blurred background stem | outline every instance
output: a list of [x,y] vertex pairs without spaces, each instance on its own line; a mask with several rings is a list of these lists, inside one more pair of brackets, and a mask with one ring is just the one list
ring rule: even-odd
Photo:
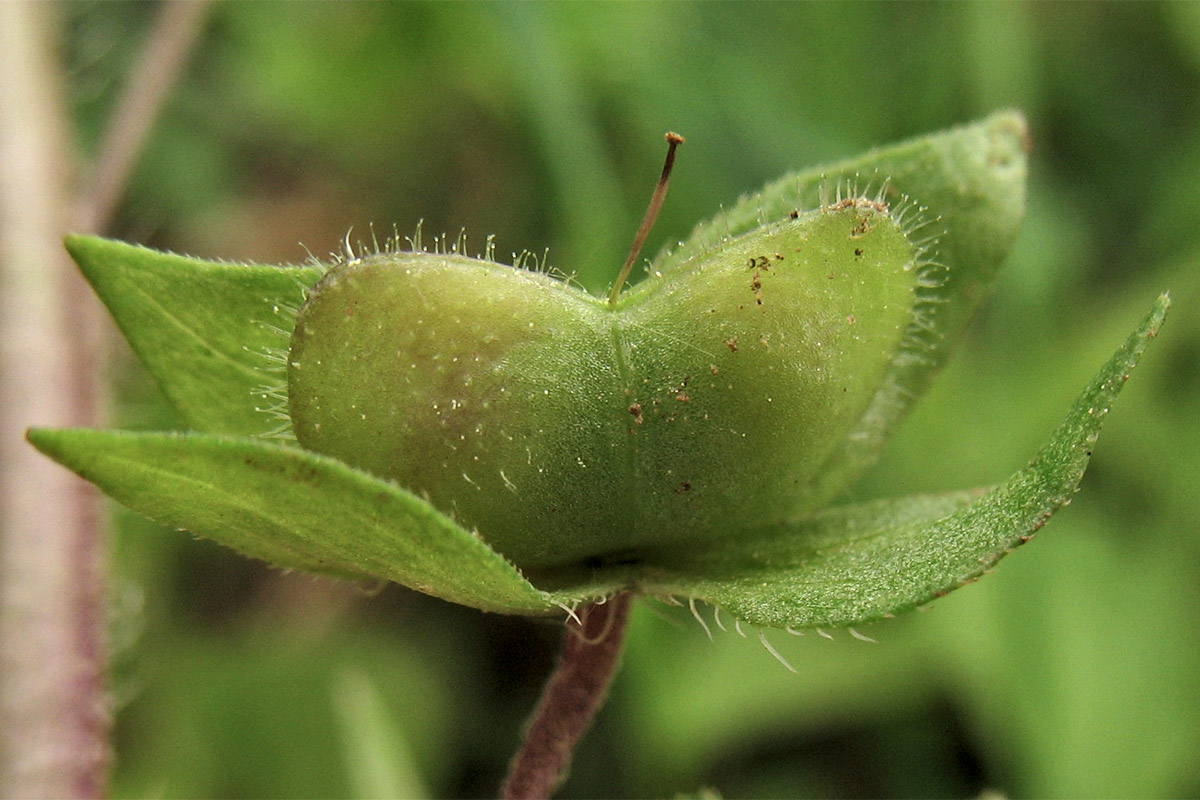
[[166,3],[110,126],[88,191],[81,192],[76,180],[76,158],[60,60],[60,6],[45,3],[15,2],[0,5],[0,375],[0,464],[0,514],[0,792],[13,797],[98,797],[105,793],[109,752],[110,713],[105,693],[105,548],[98,497],[85,484],[39,457],[24,443],[24,430],[31,425],[96,425],[103,416],[104,341],[108,333],[104,316],[60,244],[67,230],[101,231],[112,216],[137,153],[200,27],[205,3]]

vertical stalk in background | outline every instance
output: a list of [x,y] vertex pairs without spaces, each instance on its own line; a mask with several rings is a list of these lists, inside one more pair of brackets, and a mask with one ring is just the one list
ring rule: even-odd
[[67,257],[60,240],[67,231],[101,232],[110,224],[137,156],[200,33],[211,4],[208,0],[164,4],[109,124],[86,192],[79,195],[72,167],[76,164],[56,47],[60,34],[57,5],[20,0],[0,4],[0,693],[0,794],[16,797],[99,797],[106,794],[110,717],[105,691],[105,549],[97,494],[80,480],[46,462],[24,442],[24,430],[31,425],[98,425],[108,328],[102,311]]
[[60,244],[70,220],[72,147],[57,54],[58,6],[26,1],[0,4],[0,470],[0,759],[0,788],[13,797],[97,797],[103,793],[108,755],[108,711],[103,694],[104,608],[96,495],[75,477],[45,462],[23,439],[29,424],[84,424],[91,420],[96,368],[74,351],[92,326],[78,324],[90,315],[70,306],[66,298],[84,295],[80,280]]
[[102,232],[109,228],[139,153],[200,35],[211,8],[211,0],[187,0],[163,3],[145,47],[133,67],[106,129],[81,203],[76,207],[75,232]]

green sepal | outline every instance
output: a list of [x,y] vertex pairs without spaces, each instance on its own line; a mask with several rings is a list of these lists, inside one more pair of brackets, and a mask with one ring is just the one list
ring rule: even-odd
[[1078,487],[1105,415],[1164,318],[1170,302],[1164,294],[1140,327],[1083,393],[1051,439],[1029,465],[996,489],[879,501],[835,508],[805,519],[765,526],[717,542],[645,551],[642,563],[595,570],[588,575],[544,572],[534,579],[553,592],[539,590],[482,540],[407,491],[317,454],[265,442],[208,435],[39,429],[28,433],[33,445],[138,512],[284,567],[353,578],[383,578],[459,603],[502,613],[544,614],[629,587],[651,595],[679,595],[708,602],[753,625],[783,627],[846,627],[878,620],[928,602],[972,580],[1031,537]]
[[979,577],[1005,555],[1028,540],[1077,489],[1091,455],[1101,423],[1149,341],[1155,337],[1170,304],[1164,294],[1140,326],[1081,395],[1049,441],[1026,467],[991,491],[902,498],[833,508],[807,519],[765,527],[718,543],[659,551],[639,572],[639,588],[649,594],[685,596],[708,602],[753,625],[796,628],[853,626],[874,621],[925,604]]
[[532,586],[512,565],[472,534],[419,498],[394,485],[349,468],[338,461],[292,447],[250,439],[236,439],[208,434],[137,433],[71,429],[34,429],[28,438],[39,450],[94,483],[115,500],[163,524],[181,528],[279,566],[340,577],[387,579],[450,601],[501,613],[546,614],[559,609],[555,599]]
[[232,435],[265,435],[284,422],[265,410],[279,401],[268,394],[285,383],[281,370],[296,310],[304,300],[304,291],[323,275],[323,269],[315,266],[283,267],[210,262],[89,236],[70,236],[64,244],[110,312],[121,330],[190,430]]

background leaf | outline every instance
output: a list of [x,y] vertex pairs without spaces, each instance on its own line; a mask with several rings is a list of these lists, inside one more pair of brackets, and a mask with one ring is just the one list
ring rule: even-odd
[[334,688],[333,708],[339,716],[345,747],[345,759],[356,796],[366,798],[409,797],[426,797],[428,793],[411,758],[410,749],[396,720],[387,718],[384,698],[368,677],[356,671],[346,671],[339,676]]

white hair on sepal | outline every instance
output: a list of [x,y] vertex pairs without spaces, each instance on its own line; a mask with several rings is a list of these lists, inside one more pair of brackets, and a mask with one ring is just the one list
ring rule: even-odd
[[[771,643],[762,627],[754,626],[760,643],[775,659],[792,673],[797,673],[797,670],[779,650]],[[712,631],[698,610],[696,604],[696,598],[690,597],[688,605],[693,616],[701,626],[710,640],[714,639]],[[743,638],[749,638],[742,625],[742,619],[734,617],[734,631]],[[721,622],[719,606],[712,605],[714,620],[722,631],[729,632]],[[788,632],[798,636],[802,634],[789,628]]]
[[[311,291],[319,280],[313,281],[306,281],[294,276],[292,281],[297,293],[297,305],[293,307],[289,304],[277,303],[272,309],[278,314],[281,310],[290,311],[294,310],[289,328],[293,327],[300,310],[307,302]],[[320,268],[322,278],[333,265],[324,262],[316,262],[307,266]]]
[[765,635],[765,631],[761,627],[758,631],[758,638],[764,648],[786,668],[793,673],[797,673],[797,669],[775,648]]
[[[701,613],[697,603],[705,601],[693,596],[688,596],[686,604],[693,618],[697,621],[711,642],[714,638],[712,629]],[[729,632],[722,620],[719,606],[711,603],[707,603],[712,609],[713,622],[718,629],[723,632]],[[744,638],[745,634],[738,626],[738,631]],[[685,605],[676,600],[674,605]]]
[[[711,606],[714,626],[723,632],[736,633],[743,638],[749,639],[745,625],[753,628],[762,647],[774,658],[792,673],[799,673],[795,667],[770,640],[765,626],[754,624],[735,616],[731,630],[722,620],[720,606],[708,602]],[[673,595],[664,595],[656,597],[664,604],[679,607],[686,605],[692,617],[700,626],[710,641],[714,641],[714,629],[705,618],[699,603],[707,602],[695,596],[687,596],[685,604]],[[821,628],[801,629],[790,626],[779,628],[791,636],[804,636],[808,630],[813,630],[821,637],[832,641],[836,638],[829,632]],[[877,643],[876,639],[866,635],[854,628],[845,628],[852,638],[869,643]],[[676,616],[669,619],[677,625],[681,623]]]
[[724,632],[727,632],[727,629],[722,621],[720,617],[720,607],[713,605],[713,614],[714,622],[719,629]]
[[318,258],[304,242],[298,242],[298,244],[305,252],[307,257],[301,266],[312,267],[320,269],[322,273],[327,272],[331,265],[326,261]]
[[[264,347],[262,351],[269,351],[270,356],[276,356],[280,352],[285,352],[290,343],[290,338],[300,311],[300,307],[307,299],[307,295],[311,287],[305,281],[294,277],[293,282],[297,290],[299,304],[295,305],[269,297],[262,298],[262,303],[270,306],[274,320],[251,319],[250,324],[277,336],[279,340],[279,347]],[[242,348],[248,352],[255,352],[246,347]],[[271,357],[272,362],[279,359]]]
[[[272,312],[277,315],[283,317],[288,323],[288,330],[294,328],[295,322],[299,315],[300,305],[294,305],[281,301],[275,301],[272,306]],[[306,297],[308,287],[306,283],[298,279],[293,280],[295,284],[300,290],[300,299],[302,304]]]
[[[654,596],[662,605],[680,608],[687,607],[692,617],[701,627],[710,641],[714,638],[710,627],[701,614],[698,605],[698,599],[693,596],[686,596],[686,602],[682,602],[679,598],[672,594]],[[685,623],[676,615],[670,615],[664,611],[660,616],[679,627],[684,627]]]
[[573,606],[569,606],[561,602],[555,603],[567,616],[570,619],[578,625],[582,626],[582,622],[577,614],[578,602]]
[[251,393],[260,402],[255,404],[255,411],[262,413],[266,419],[274,422],[274,426],[253,436],[264,439],[291,442],[296,440],[291,419],[286,384],[256,387]]
[[242,350],[263,359],[267,363],[254,368],[258,371],[273,374],[282,374],[287,370],[288,352],[280,348],[264,346],[257,350],[253,350],[247,346],[243,346]]
[[[277,345],[264,344],[255,349],[244,345],[241,349],[260,360],[254,369],[262,374],[263,383],[251,389],[249,393],[254,403],[254,410],[263,414],[268,427],[255,437],[280,441],[296,441],[292,427],[286,383],[283,378],[288,366],[290,339],[300,308],[278,301],[271,304],[271,313],[277,318],[271,322],[263,320],[251,320],[251,324],[279,340]],[[302,295],[308,291],[308,287],[297,279],[297,287]],[[270,298],[264,298],[264,303],[271,302]]]
[[255,438],[271,441],[284,442],[296,442],[290,419],[275,428],[260,434],[256,434]]
[[678,630],[685,630],[690,628],[690,624],[680,618],[661,606],[669,606],[684,607],[685,605],[672,596],[664,595],[646,596],[658,602],[641,604],[643,608],[660,620]]
[[710,641],[714,640],[711,630],[697,609],[695,597],[690,597],[688,605],[693,616],[703,629]]
[[[579,638],[580,641],[588,645],[596,645],[606,640],[613,630],[617,614],[613,613],[606,614],[604,624],[602,628],[595,636],[591,637],[585,636],[583,632],[584,623],[576,616],[577,628],[569,628],[572,634]],[[593,607],[605,604],[608,599],[606,596],[592,603]]]
[[264,402],[265,407],[256,407],[256,411],[276,415],[281,419],[287,418],[287,386],[282,384],[276,384],[257,387],[251,390],[253,395]]
[[[291,331],[294,327],[295,316],[291,318],[292,324],[286,329],[277,325],[259,320],[252,320],[251,324],[261,329],[277,335],[286,341],[290,339]],[[282,313],[282,308],[278,305],[274,307],[275,313]],[[275,351],[279,348],[264,347],[263,351],[270,350]]]

